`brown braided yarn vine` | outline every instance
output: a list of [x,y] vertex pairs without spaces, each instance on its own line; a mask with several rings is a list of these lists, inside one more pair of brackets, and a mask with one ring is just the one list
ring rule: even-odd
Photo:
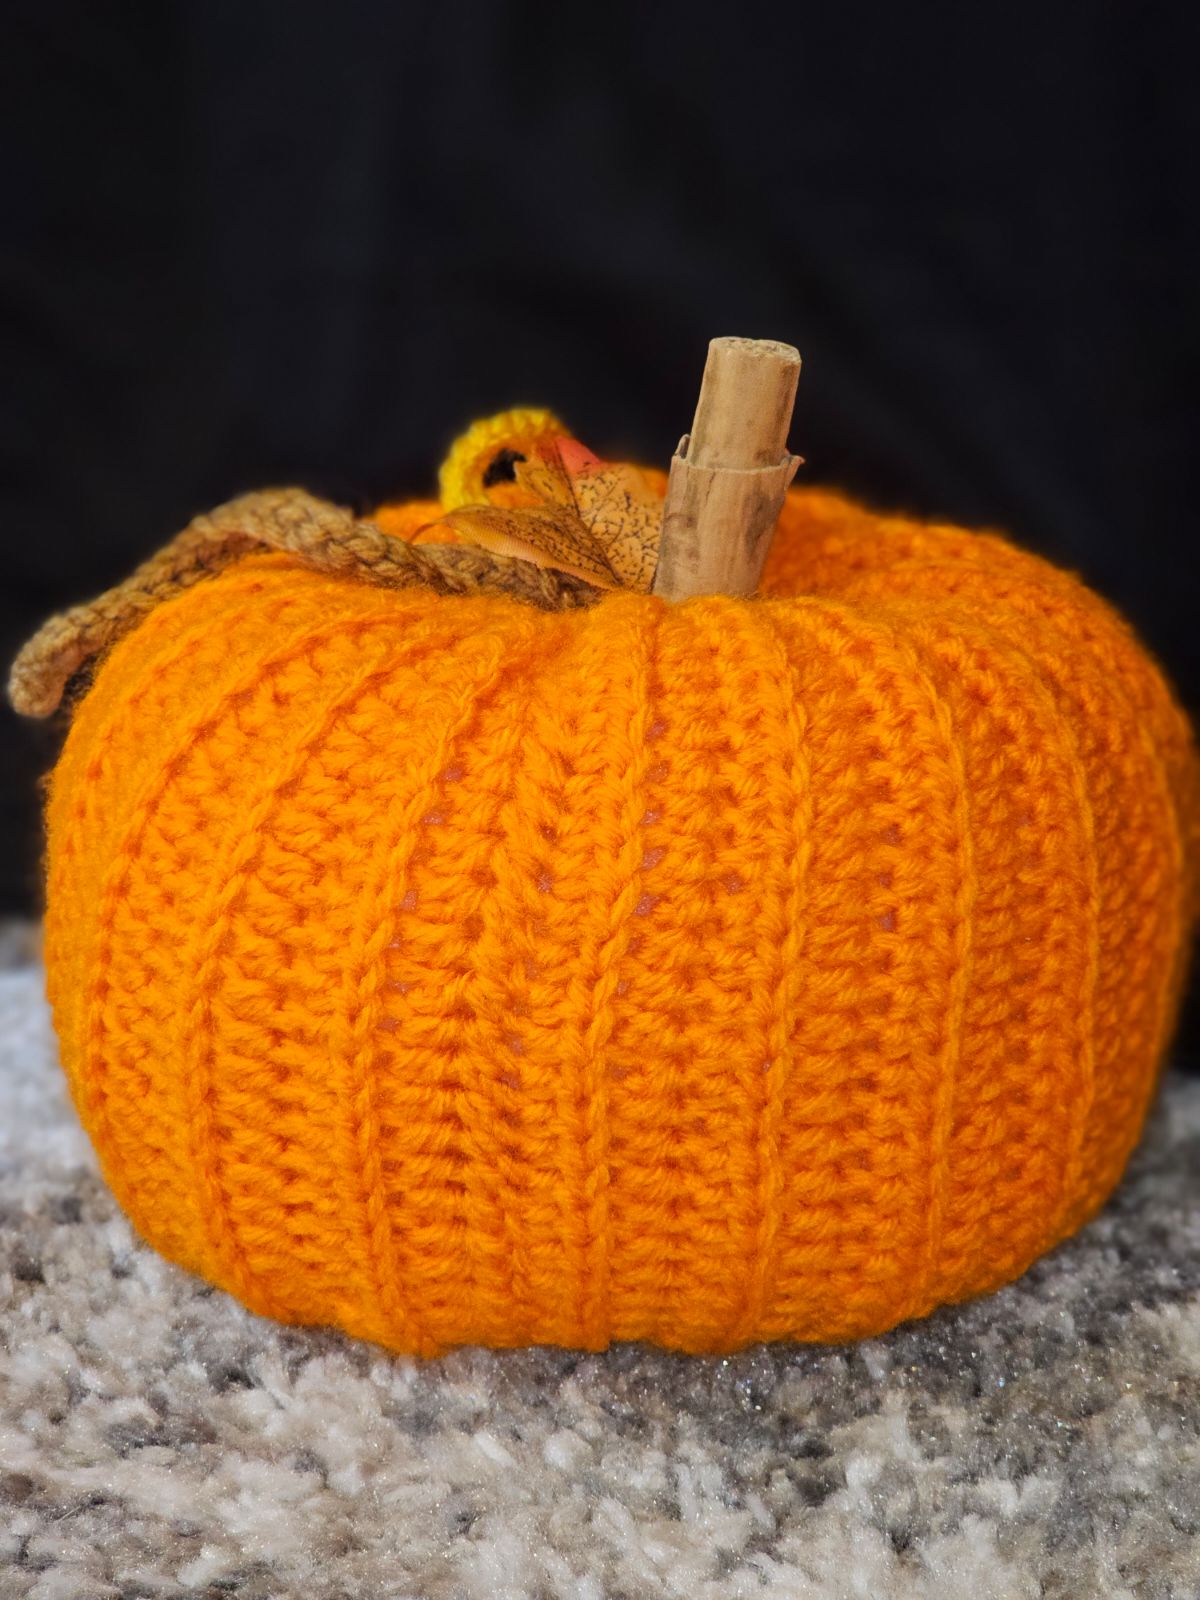
[[603,592],[578,577],[522,559],[467,545],[411,544],[388,535],[370,521],[356,519],[350,511],[295,487],[248,493],[194,519],[189,526],[115,588],[51,618],[23,648],[12,666],[8,687],[10,703],[22,715],[44,719],[57,711],[72,680],[92,665],[156,606],[256,550],[289,552],[313,569],[383,587],[398,588],[423,585],[447,596],[497,592],[547,611],[575,609],[594,603]]

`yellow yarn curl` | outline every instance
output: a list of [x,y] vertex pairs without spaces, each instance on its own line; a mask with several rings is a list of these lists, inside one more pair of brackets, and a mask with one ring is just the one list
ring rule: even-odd
[[500,447],[521,453],[523,445],[530,445],[538,436],[568,433],[566,427],[551,411],[535,408],[515,408],[478,421],[454,441],[439,471],[439,496],[442,508],[447,511],[484,502],[489,498],[482,478],[492,457]]

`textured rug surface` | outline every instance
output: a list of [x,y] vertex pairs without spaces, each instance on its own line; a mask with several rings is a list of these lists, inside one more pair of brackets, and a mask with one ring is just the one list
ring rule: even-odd
[[1193,1600],[1200,1592],[1200,1081],[1169,1077],[1142,1149],[1105,1214],[1007,1291],[855,1348],[758,1348],[734,1359],[688,1360],[632,1346],[589,1357],[549,1349],[503,1354],[466,1350],[434,1365],[394,1359],[330,1333],[289,1330],[259,1320],[139,1245],[107,1195],[64,1092],[28,941],[10,929],[0,944],[0,1306],[0,1598],[80,1600],[188,1595],[328,1600],[601,1600],[847,1597],[991,1600],[1104,1596]]

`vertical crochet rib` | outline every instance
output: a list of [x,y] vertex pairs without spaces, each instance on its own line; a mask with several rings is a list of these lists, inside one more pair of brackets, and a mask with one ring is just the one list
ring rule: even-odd
[[[791,492],[759,600],[662,601],[614,592],[590,609],[543,614],[508,598],[369,588],[274,555],[252,556],[159,607],[112,651],[78,711],[50,790],[47,952],[52,1001],[73,1091],[118,1198],[150,1241],[260,1310],[292,1321],[333,1322],[393,1348],[429,1354],[461,1342],[603,1345],[643,1337],[683,1350],[724,1350],[757,1338],[839,1339],[865,1335],[1008,1281],[1103,1204],[1137,1140],[1175,1013],[1197,897],[1200,777],[1190,730],[1158,670],[1122,621],[1075,579],[993,537],[872,515],[830,493]],[[480,463],[462,456],[447,492],[470,495]],[[410,533],[432,516],[425,505],[381,521]]]

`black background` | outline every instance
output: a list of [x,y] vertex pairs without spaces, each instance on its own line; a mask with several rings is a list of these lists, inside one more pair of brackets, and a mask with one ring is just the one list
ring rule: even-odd
[[[1194,6],[1093,3],[1018,7],[823,4],[782,10],[740,4],[705,20],[699,6],[139,3],[6,5],[0,25],[5,131],[0,282],[0,533],[4,572],[0,640],[6,659],[46,613],[112,584],[197,512],[253,485],[295,481],[363,506],[388,494],[427,491],[446,444],[473,417],[514,403],[549,404],[599,453],[665,463],[689,419],[708,337],[730,331],[798,343],[806,360],[793,438],[810,480],[839,483],[880,505],[1001,527],[1083,574],[1132,616],[1194,710],[1200,703],[1200,662],[1189,559],[1196,532],[1200,317]],[[30,728],[5,712],[0,729],[0,910],[32,906],[38,893],[37,775],[50,763],[60,730]]]

